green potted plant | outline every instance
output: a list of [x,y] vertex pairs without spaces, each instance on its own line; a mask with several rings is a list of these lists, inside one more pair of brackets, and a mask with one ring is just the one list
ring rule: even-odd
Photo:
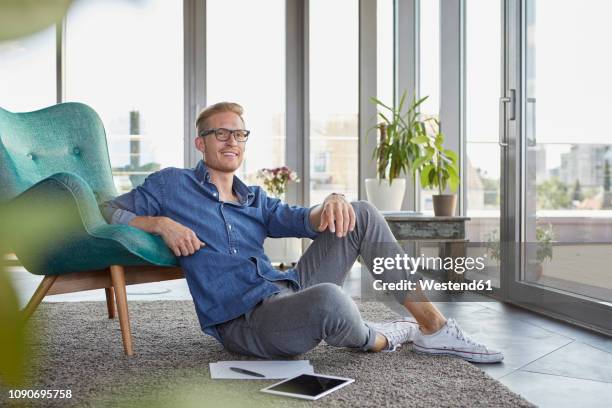
[[[555,236],[552,225],[550,223],[543,225],[537,223],[535,233],[536,237],[535,258],[528,259],[527,266],[525,273],[525,279],[530,282],[535,282],[539,281],[543,273],[543,266],[544,262],[552,260],[553,254],[553,247]],[[500,261],[501,253],[499,231],[495,228],[487,237],[486,247],[491,259]],[[530,250],[528,257],[535,255]],[[530,249],[532,244],[528,244],[526,249]]]
[[372,157],[376,162],[377,178],[369,178],[365,179],[367,199],[382,211],[400,211],[405,191],[406,179],[401,176],[409,174],[413,163],[422,153],[417,138],[424,132],[425,123],[431,119],[423,119],[418,110],[419,106],[428,98],[414,99],[406,109],[406,91],[401,96],[398,107],[390,107],[373,96],[371,100],[379,109],[378,117],[382,120],[375,128],[379,131],[378,143]]
[[[420,172],[420,183],[423,188],[438,189],[438,194],[433,194],[433,200],[434,214],[437,216],[453,216],[455,213],[457,198],[454,193],[458,188],[460,179],[459,177],[458,158],[457,154],[453,151],[444,147],[444,136],[440,130],[440,123],[436,118],[429,123],[433,123],[430,133],[428,133],[424,124],[422,131],[414,140],[420,145],[422,152],[421,157],[417,158],[413,164],[413,172]],[[447,187],[453,194],[446,194]]]
[[525,274],[526,280],[531,282],[535,282],[539,281],[543,273],[543,263],[547,261],[551,261],[553,256],[553,245],[555,237],[552,225],[549,223],[545,225],[540,224],[536,225],[536,239],[537,243],[536,254],[536,263],[531,262],[530,264],[534,266],[533,268],[528,268]]

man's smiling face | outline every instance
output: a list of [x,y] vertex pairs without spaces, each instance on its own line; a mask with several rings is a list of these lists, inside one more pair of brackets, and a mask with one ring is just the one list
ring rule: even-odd
[[[212,169],[223,172],[234,172],[239,168],[243,161],[246,142],[237,142],[234,135],[231,135],[227,141],[218,141],[214,133],[210,133],[206,136],[196,138],[196,148],[203,153],[203,159],[207,166]],[[244,124],[240,116],[232,112],[221,112],[213,115],[207,119],[202,130],[217,128],[223,128],[233,130],[244,129]]]

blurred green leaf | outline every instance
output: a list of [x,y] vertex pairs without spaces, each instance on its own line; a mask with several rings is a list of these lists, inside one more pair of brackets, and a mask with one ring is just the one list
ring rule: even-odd
[[[61,235],[78,230],[76,218],[73,213],[77,210],[67,201],[54,197],[45,198],[25,191],[22,195],[0,206],[0,292],[0,382],[13,386],[23,385],[25,378],[25,370],[33,366],[28,339],[36,334],[36,327],[24,320],[16,293],[9,276],[4,259],[5,254],[15,252],[21,260],[28,259],[31,266],[44,262],[42,256],[53,254],[53,248],[62,245]],[[57,231],[57,225],[65,226],[65,230]]]
[[444,149],[443,152],[446,156],[450,158],[455,165],[459,164],[458,163],[458,157],[457,153],[449,149]]
[[0,0],[0,41],[15,39],[35,33],[60,22],[66,13],[73,0]]
[[[0,378],[0,382],[12,386],[18,386],[23,384],[26,365],[26,358],[28,354],[26,343],[26,338],[25,323],[20,312],[19,303],[16,293],[5,268],[4,254],[8,252],[6,244],[6,238],[5,231],[0,231],[0,254],[2,257],[2,263],[0,267]],[[0,214],[0,224],[3,218]]]
[[412,139],[415,143],[424,144],[429,142],[429,139],[426,134],[421,134]]

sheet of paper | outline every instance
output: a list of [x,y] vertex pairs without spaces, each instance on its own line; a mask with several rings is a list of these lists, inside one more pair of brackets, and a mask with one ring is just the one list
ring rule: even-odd
[[[283,379],[293,377],[299,374],[306,373],[314,373],[314,369],[308,360],[272,361],[268,359],[263,361],[222,361],[209,364],[210,370],[211,378],[216,379]],[[262,374],[266,378],[253,376],[236,372],[230,369],[232,367],[239,368]]]

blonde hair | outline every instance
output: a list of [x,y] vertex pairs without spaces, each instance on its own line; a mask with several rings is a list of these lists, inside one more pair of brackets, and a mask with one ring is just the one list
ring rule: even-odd
[[199,113],[195,125],[199,136],[199,131],[205,128],[204,126],[206,121],[212,116],[218,113],[228,112],[232,112],[238,115],[242,121],[244,126],[243,107],[237,103],[231,102],[220,102],[215,104],[214,104],[207,107]]

